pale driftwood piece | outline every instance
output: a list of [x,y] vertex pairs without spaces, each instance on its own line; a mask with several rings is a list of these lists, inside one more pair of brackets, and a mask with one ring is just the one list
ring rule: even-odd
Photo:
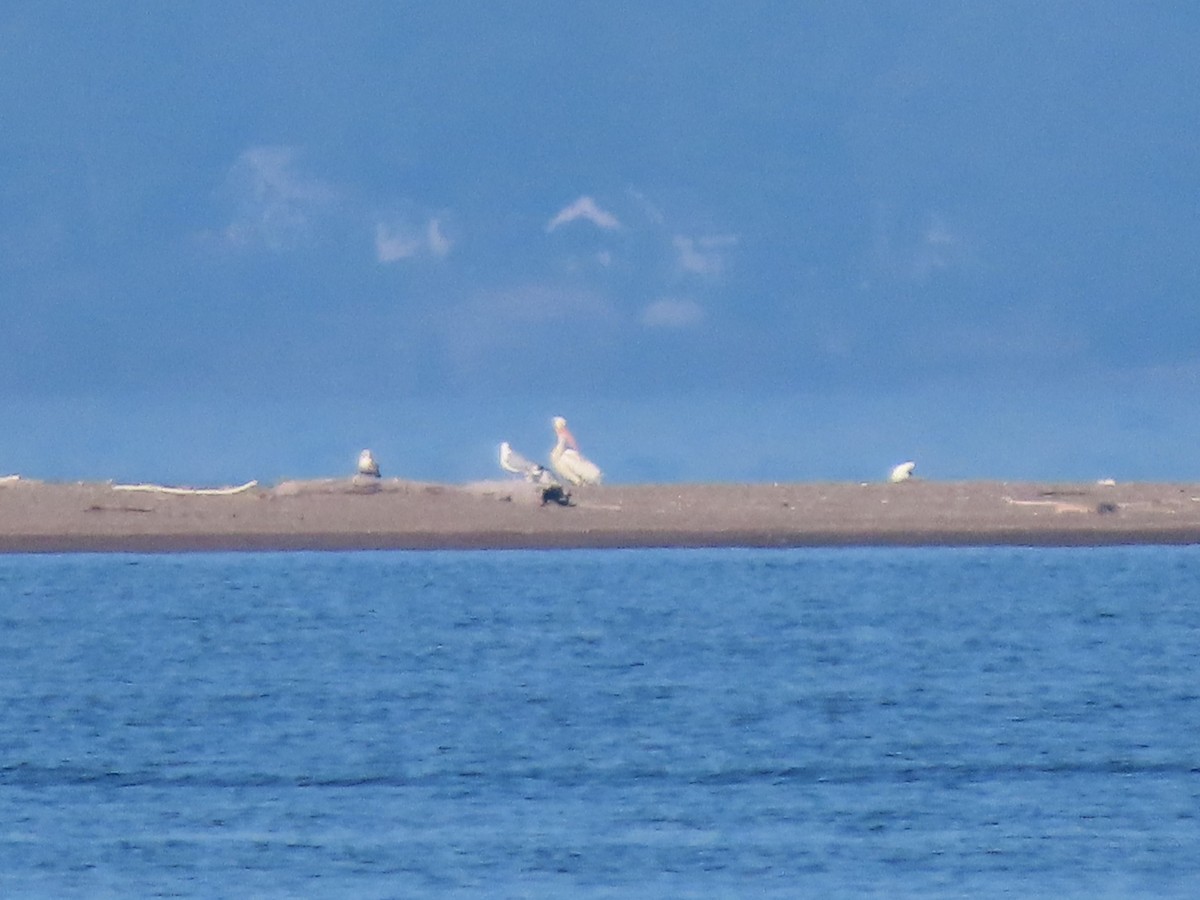
[[241,485],[218,488],[195,488],[175,487],[152,484],[113,484],[111,489],[122,491],[160,493],[174,495],[200,495],[223,496],[233,495],[246,492],[256,487],[258,483],[255,479]]

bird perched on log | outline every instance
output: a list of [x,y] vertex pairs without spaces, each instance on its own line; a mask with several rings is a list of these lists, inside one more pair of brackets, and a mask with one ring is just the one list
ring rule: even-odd
[[357,473],[362,476],[380,478],[380,470],[377,462],[369,449],[363,449],[359,456],[357,466]]
[[550,453],[550,463],[555,472],[565,480],[575,485],[587,485],[600,484],[602,477],[602,473],[598,466],[583,456],[573,435],[568,428],[564,417],[555,417],[552,421],[558,441]]

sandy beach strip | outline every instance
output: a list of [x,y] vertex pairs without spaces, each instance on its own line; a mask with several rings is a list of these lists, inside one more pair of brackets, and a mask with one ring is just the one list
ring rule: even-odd
[[203,493],[171,486],[122,486],[105,483],[59,483],[10,478],[0,483],[0,552],[146,552],[292,550],[876,546],[1079,546],[1200,543],[1200,485],[1131,483],[1123,485],[973,482],[616,485],[570,489],[570,505],[543,503],[540,488],[520,482],[488,482],[464,485],[433,484],[393,479],[367,482],[337,479],[203,489]]

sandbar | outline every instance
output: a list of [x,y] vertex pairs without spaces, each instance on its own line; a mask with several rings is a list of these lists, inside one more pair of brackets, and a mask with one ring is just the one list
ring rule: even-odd
[[1200,543],[1200,485],[1177,483],[1082,484],[989,481],[876,483],[624,484],[569,488],[569,503],[546,502],[540,487],[518,481],[442,484],[390,479],[327,479],[195,490],[186,487],[47,482],[11,477],[0,481],[0,553],[612,548],[912,546],[1084,546]]

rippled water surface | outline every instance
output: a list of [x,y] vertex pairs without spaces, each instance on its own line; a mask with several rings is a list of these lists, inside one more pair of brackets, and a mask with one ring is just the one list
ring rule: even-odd
[[0,896],[648,897],[845,896],[1200,896],[1200,548],[1008,550],[652,551],[0,557]]

